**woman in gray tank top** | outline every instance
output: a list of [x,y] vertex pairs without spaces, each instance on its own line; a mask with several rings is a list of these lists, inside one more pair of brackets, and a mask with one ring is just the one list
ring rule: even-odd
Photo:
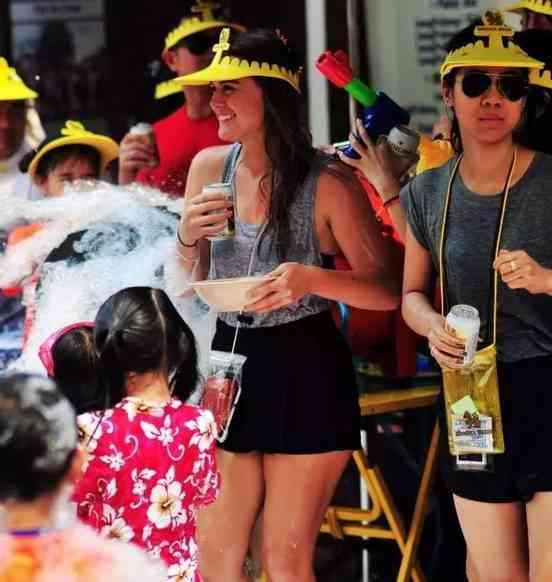
[[[465,29],[451,40],[450,52],[441,69],[443,98],[453,117],[452,142],[458,155],[451,161],[414,179],[401,193],[408,219],[404,284],[403,316],[412,329],[428,339],[431,352],[443,369],[462,368],[466,345],[445,327],[445,317],[434,307],[431,287],[434,276],[440,272],[443,288],[444,315],[454,304],[467,304],[478,309],[481,318],[480,349],[496,346],[501,418],[505,447],[501,454],[453,455],[449,452],[446,421],[442,413],[442,461],[446,482],[451,491],[467,546],[467,574],[470,582],[511,581],[522,582],[552,580],[550,525],[552,518],[552,471],[550,460],[552,390],[552,248],[550,244],[550,226],[552,222],[552,157],[522,146],[534,113],[546,103],[536,87],[529,88],[529,81],[541,76],[538,65],[510,41],[513,31],[490,21],[486,26]],[[482,417],[480,399],[474,395],[475,417]],[[466,470],[466,461],[479,463],[478,470]]]
[[[223,31],[212,63],[207,69],[181,79],[183,83],[211,83],[213,90],[211,105],[219,123],[219,137],[237,145],[206,149],[193,160],[188,178],[185,207],[179,229],[178,251],[182,269],[196,278],[240,277],[249,274],[272,273],[276,278],[253,291],[239,330],[236,351],[248,357],[243,373],[242,394],[226,440],[217,453],[223,488],[219,499],[199,517],[199,539],[202,575],[209,580],[244,581],[243,566],[254,524],[262,510],[263,565],[271,580],[313,582],[312,555],[323,514],[350,453],[359,446],[359,408],[349,349],[334,324],[327,306],[333,299],[366,309],[393,309],[398,303],[398,280],[363,191],[348,170],[318,153],[312,146],[300,107],[297,57],[285,40],[272,31],[251,31],[228,39]],[[229,181],[234,189],[236,235],[231,239],[210,244],[205,237],[219,232],[230,212],[226,199],[206,199],[201,193],[203,184]],[[212,348],[230,351],[238,319],[234,313],[220,313]],[[337,272],[324,267],[323,256],[343,252],[352,267],[350,272]]]

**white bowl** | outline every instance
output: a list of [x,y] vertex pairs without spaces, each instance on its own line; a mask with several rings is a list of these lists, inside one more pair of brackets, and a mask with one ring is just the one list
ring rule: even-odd
[[198,281],[189,283],[203,301],[213,308],[221,312],[241,311],[246,304],[250,302],[247,296],[247,292],[254,287],[264,282],[276,279],[267,275],[257,276],[219,279]]

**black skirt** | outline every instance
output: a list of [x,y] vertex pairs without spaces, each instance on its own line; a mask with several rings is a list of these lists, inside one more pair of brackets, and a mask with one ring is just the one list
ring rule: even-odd
[[[351,352],[341,333],[337,330],[330,313],[326,311],[289,323],[272,327],[249,328],[240,327],[235,352],[248,356],[242,374],[242,393],[233,418],[227,440],[219,446],[225,450],[233,452],[253,452],[295,454],[310,454],[341,450],[359,449],[360,413]],[[214,350],[230,351],[236,329],[218,320],[213,345]]]

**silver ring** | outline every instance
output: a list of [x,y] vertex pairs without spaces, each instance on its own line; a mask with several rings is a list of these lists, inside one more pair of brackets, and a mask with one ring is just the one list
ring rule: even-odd
[[517,269],[517,265],[515,261],[516,260],[511,260],[510,263],[511,268],[511,272],[515,271]]

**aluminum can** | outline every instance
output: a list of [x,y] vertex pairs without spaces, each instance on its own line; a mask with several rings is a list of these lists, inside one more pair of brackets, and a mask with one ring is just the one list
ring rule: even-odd
[[[212,183],[203,186],[202,194],[215,194],[222,195],[229,199],[232,203],[231,209],[233,212],[234,207],[234,203],[232,186],[230,183],[221,182],[217,183]],[[215,235],[210,236],[205,238],[211,241],[219,241],[228,239],[234,237],[235,233],[235,225],[234,214],[226,219],[226,224],[222,230]],[[220,210],[211,212],[215,214],[220,212]]]

